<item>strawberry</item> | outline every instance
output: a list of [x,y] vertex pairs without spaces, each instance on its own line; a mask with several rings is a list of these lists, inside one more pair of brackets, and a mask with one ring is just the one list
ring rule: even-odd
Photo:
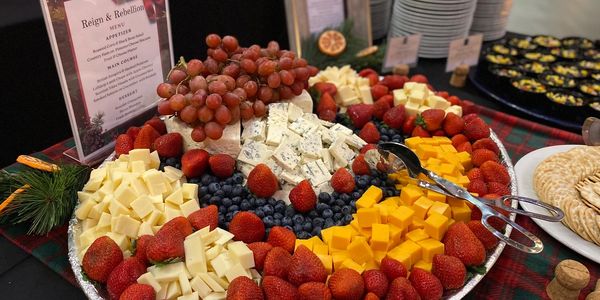
[[462,101],[461,100],[459,97],[455,96],[450,96],[446,98],[450,103],[452,105],[460,105],[458,104]]
[[473,180],[477,179],[480,180],[484,180],[483,174],[479,168],[472,168],[472,169],[468,171],[466,175],[469,179],[469,180]]
[[480,165],[480,169],[486,182],[497,182],[506,185],[510,183],[510,177],[506,168],[502,165],[496,162],[492,161],[487,161]]
[[[435,95],[443,98],[447,100],[450,96],[448,92],[446,91],[437,91],[435,94]],[[458,98],[459,97],[453,96],[454,97]]]
[[134,141],[129,135],[125,134],[120,134],[117,138],[115,142],[115,150],[114,150],[117,156],[119,156],[122,154],[128,154],[130,150],[134,149]]
[[480,139],[489,137],[490,133],[489,127],[483,120],[477,117],[469,121],[465,121],[464,135],[468,137],[471,141],[475,141]]
[[334,122],[336,118],[336,111],[332,110],[325,110],[318,113],[318,115],[319,119],[330,122]]
[[156,292],[152,286],[146,284],[142,284],[134,283],[125,289],[121,294],[119,300],[154,300],[156,296]]
[[416,120],[416,116],[407,116],[402,126],[402,132],[405,134],[411,134],[413,131],[416,125],[415,126]]
[[385,94],[387,95],[384,95],[378,99],[376,100],[379,101],[384,101],[388,103],[390,108],[394,107],[394,100],[393,95],[389,94]]
[[337,170],[333,175],[330,181],[331,185],[335,192],[342,193],[351,193],[355,188],[355,183],[354,178],[347,169],[342,167]]
[[456,147],[456,151],[459,152],[466,152],[470,154],[472,153],[472,146],[470,142],[464,142]]
[[463,119],[459,116],[451,112],[449,112],[446,116],[443,122],[442,126],[445,132],[449,135],[453,136],[462,132],[464,128],[465,124]]
[[373,149],[377,149],[377,145],[375,144],[368,144],[364,146],[363,146],[360,151],[360,154],[364,154],[368,151]]
[[443,243],[445,244],[445,254],[459,258],[465,266],[477,266],[482,264],[485,260],[485,249],[483,245],[464,222],[454,222],[448,229],[443,239]]
[[247,184],[248,189],[258,197],[266,198],[270,197],[279,189],[278,180],[267,165],[263,164],[257,164],[248,175]]
[[96,239],[90,246],[85,253],[82,262],[82,269],[89,278],[100,283],[105,283],[111,272],[123,259],[123,253],[117,244],[110,238],[106,236],[103,236]]
[[327,278],[328,273],[320,259],[309,249],[305,245],[300,245],[295,251],[292,257],[288,272],[287,278],[289,282],[297,286],[307,282],[325,282]]
[[487,183],[488,193],[492,194],[496,194],[500,196],[509,195],[510,193],[510,189],[509,191],[508,185],[497,182],[489,182]]
[[348,116],[352,122],[353,126],[358,129],[362,128],[365,124],[371,120],[373,113],[373,106],[369,104],[355,104],[348,107],[347,112]]
[[378,119],[382,120],[384,115],[391,107],[391,106],[387,100],[383,99],[383,97],[374,102],[373,107],[373,116]]
[[379,76],[376,74],[369,74],[365,76],[362,77],[365,77],[369,79],[369,86],[371,86],[371,87],[377,84],[378,84],[379,80]]
[[420,296],[407,278],[403,277],[398,277],[392,281],[390,285],[388,294],[386,298],[388,300],[420,300]]
[[308,300],[331,300],[332,296],[330,291],[326,284],[321,282],[308,282],[302,284],[298,287],[299,299]]
[[467,187],[467,190],[472,193],[476,193],[480,196],[484,196],[488,193],[487,186],[485,182],[479,179],[475,179],[470,181]]
[[160,133],[155,130],[152,126],[148,125],[144,125],[141,129],[136,138],[134,141],[134,148],[137,149],[151,149],[152,151],[152,146],[155,140],[159,137],[160,137]]
[[431,133],[431,136],[447,136],[447,135],[444,130],[440,129],[437,130]]
[[310,211],[314,209],[317,201],[317,197],[309,181],[306,178],[297,185],[290,191],[289,196],[290,201],[294,209],[299,212],[305,213]]
[[208,167],[209,153],[203,149],[190,149],[184,153],[181,159],[181,163],[183,174],[189,178],[197,177],[203,175],[207,167]]
[[273,226],[270,231],[268,236],[267,241],[272,247],[281,247],[285,249],[290,253],[293,253],[294,251],[296,237],[294,233],[290,230],[284,227],[280,226]]
[[149,125],[153,127],[160,135],[163,135],[167,133],[166,125],[165,124],[160,118],[155,116],[155,117],[152,118],[144,123],[144,125]]
[[466,279],[466,269],[464,265],[461,260],[455,257],[447,255],[441,254],[437,254],[433,257],[432,266],[432,274],[437,277],[440,281],[444,289],[448,290],[451,289],[455,289],[459,288],[463,286]]
[[[506,222],[498,218],[494,217],[488,219],[488,223],[497,230],[502,231],[506,225]],[[511,214],[507,211],[498,207],[494,207],[495,210],[500,213],[507,217]],[[486,199],[488,199],[492,200],[500,197],[499,195],[495,194],[489,194],[483,197]],[[479,211],[480,216],[479,217],[479,221],[481,218],[481,214]]]
[[162,225],[162,226],[157,233],[157,234],[161,231],[165,230],[174,229],[178,231],[185,237],[193,233],[193,229],[192,226],[188,220],[188,219],[182,216],[178,216],[170,220],[166,223]]
[[389,282],[386,276],[382,271],[376,269],[372,269],[364,272],[362,275],[365,284],[365,288],[367,292],[371,292],[381,298],[384,298],[388,290]]
[[407,270],[403,263],[390,257],[386,257],[381,260],[380,269],[386,276],[390,282],[399,277],[407,277]]
[[472,101],[466,100],[461,100],[459,104],[457,104],[461,106],[463,113],[464,114],[468,114],[475,113],[478,111],[477,107]]
[[239,276],[232,280],[229,285],[227,291],[227,295],[226,299],[231,300],[263,300],[264,298],[262,289],[251,279],[245,276]]
[[369,165],[366,161],[365,158],[364,154],[359,154],[354,160],[352,164],[352,170],[355,175],[370,175],[371,173]]
[[378,300],[381,298],[379,297],[375,294],[371,292],[368,292],[363,299],[364,300]]
[[381,83],[389,88],[389,90],[402,89],[404,85],[404,83],[408,81],[410,79],[406,76],[398,75],[387,75],[383,77],[384,78],[380,81],[380,85]]
[[418,268],[413,268],[410,275],[408,279],[412,284],[414,288],[423,300],[434,300],[441,299],[443,292],[443,287],[439,279],[432,274],[428,272]]
[[184,240],[185,238],[181,232],[173,228],[168,228],[165,230],[160,229],[156,234],[153,239],[150,240],[146,249],[146,255],[148,260],[152,263],[166,262],[184,257],[185,253],[184,248]]
[[319,114],[320,113],[327,110],[336,111],[337,111],[337,107],[335,102],[331,94],[329,93],[322,93],[320,98],[319,101],[316,112]]
[[137,283],[137,278],[146,272],[146,267],[137,257],[131,257],[122,261],[122,262],[113,269],[108,278],[106,287],[109,295],[111,299],[118,299],[125,290],[131,285]]
[[326,93],[330,95],[331,96],[335,96],[337,93],[337,88],[335,84],[328,82],[318,82],[313,85],[313,88],[321,93],[321,95],[325,94]]
[[151,235],[142,235],[136,240],[135,245],[134,256],[136,257],[146,265],[148,265],[149,261],[146,255],[147,248],[149,243],[153,238],[153,236]]
[[135,141],[135,140],[141,129],[142,128],[138,127],[132,126],[127,129],[126,134],[133,140],[131,141]]
[[[481,220],[482,214],[479,208],[475,207],[474,206],[471,210],[471,220]],[[483,197],[483,198],[487,198],[490,195],[495,195],[493,194],[488,194],[484,196]]]
[[174,133],[169,133],[161,136],[157,138],[154,142],[153,147],[158,153],[161,157],[177,157],[181,155],[183,151],[183,137],[178,132],[172,132]]
[[283,279],[286,279],[288,274],[288,270],[292,260],[292,256],[286,249],[279,247],[273,247],[267,254],[264,261],[263,272],[263,276],[271,275],[276,276]]
[[247,243],[262,241],[264,237],[265,231],[265,227],[263,221],[257,216],[254,213],[243,211],[236,214],[232,219],[229,225],[229,231],[234,235],[234,239],[240,241]]
[[477,114],[473,113],[467,114],[463,113],[463,119],[465,122],[465,124],[470,122],[471,121],[480,117]]
[[455,135],[451,138],[452,144],[455,148],[456,147],[461,144],[465,142],[469,142],[469,140],[465,135],[461,134],[456,134],[458,135]]
[[266,276],[262,278],[261,286],[264,292],[265,298],[267,300],[293,300],[298,299],[299,295],[297,288],[290,283],[278,277],[274,276]]
[[387,86],[383,85],[381,82],[371,87],[371,94],[373,98],[374,99],[378,99],[383,96],[387,94],[388,94],[389,90]]
[[378,73],[374,70],[371,68],[365,68],[358,72],[358,76],[365,77],[369,75],[373,74],[378,76]]
[[498,244],[499,240],[481,223],[481,221],[472,220],[467,223],[468,227],[481,242],[486,250],[490,250],[495,248]]
[[363,279],[360,274],[356,271],[352,269],[342,269],[334,272],[331,276],[328,281],[328,286],[334,299],[347,300],[360,299],[363,295],[365,288]]
[[383,119],[384,123],[390,127],[391,128],[398,129],[402,128],[403,124],[405,120],[405,114],[406,114],[404,105],[400,104],[402,105],[395,106],[393,107],[384,114]]
[[[255,264],[255,268],[260,271],[263,270],[264,264],[265,259],[269,251],[273,248],[270,243],[264,242],[254,242],[247,245],[248,247],[253,253]],[[273,229],[272,229],[270,234],[272,234]]]
[[442,123],[444,119],[445,115],[445,111],[441,109],[429,109],[422,112],[417,118],[417,124],[423,126],[427,131],[432,132],[442,128]]
[[374,144],[378,143],[381,137],[379,131],[373,122],[368,122],[362,128],[359,133],[359,137],[363,139],[365,142]]
[[415,126],[411,134],[412,137],[417,137],[415,136],[422,137],[431,137],[431,136],[427,130],[426,130],[421,126]]
[[218,225],[218,207],[215,205],[209,205],[196,211],[192,213],[188,216],[188,220],[195,230],[199,230],[205,227],[209,226],[211,231],[215,229]]
[[416,74],[411,77],[410,77],[409,81],[411,82],[424,83],[429,83],[427,77],[425,75],[421,74]]
[[210,156],[209,161],[209,165],[212,173],[216,176],[223,179],[231,177],[235,171],[236,163],[235,159],[230,156],[226,154],[218,154]]
[[500,155],[500,151],[497,145],[489,138],[483,138],[478,140],[473,143],[473,148],[474,150],[479,149],[487,149],[493,151],[496,155]]
[[474,166],[478,167],[482,165],[484,162],[489,161],[498,162],[499,160],[498,155],[496,155],[493,151],[486,149],[477,149],[472,152],[471,160]]

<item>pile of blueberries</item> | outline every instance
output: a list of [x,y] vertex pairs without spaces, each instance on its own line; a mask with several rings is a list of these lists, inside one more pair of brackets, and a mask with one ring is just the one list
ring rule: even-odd
[[401,130],[395,129],[388,126],[384,123],[380,121],[376,120],[373,121],[379,131],[381,136],[380,139],[379,143],[388,142],[393,142],[402,143],[404,142],[404,138]]
[[390,197],[400,194],[395,188],[394,182],[387,179],[386,174],[378,173],[373,176],[365,175],[355,177],[356,185],[355,191],[349,194],[336,192],[319,194],[316,209],[306,213],[297,212],[291,205],[286,205],[284,201],[271,198],[260,198],[253,195],[243,183],[244,179],[243,173],[237,172],[228,179],[220,179],[208,173],[196,178],[191,178],[187,182],[199,184],[199,199],[202,207],[213,204],[218,207],[219,215],[219,227],[227,229],[232,218],[238,211],[248,211],[254,213],[264,221],[267,235],[273,226],[282,226],[291,230],[296,234],[297,238],[304,239],[319,235],[321,230],[332,226],[349,224],[352,220],[352,214],[356,212],[355,203],[369,186],[376,185],[383,189],[384,197]]
[[161,161],[159,166],[159,170],[162,171],[164,171],[164,167],[166,166],[170,166],[181,170],[181,161],[180,157],[173,157],[165,158],[161,157],[160,159]]

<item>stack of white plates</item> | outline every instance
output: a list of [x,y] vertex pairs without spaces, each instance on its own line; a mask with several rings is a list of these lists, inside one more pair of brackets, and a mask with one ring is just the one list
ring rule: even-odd
[[442,58],[447,56],[449,44],[452,40],[463,38],[468,36],[476,5],[476,0],[396,0],[394,4],[390,29],[390,36],[397,36],[414,34],[419,33],[422,35],[419,51],[419,56],[427,58]]
[[387,34],[390,22],[392,0],[371,0],[370,3],[371,17],[372,35],[373,39],[379,39],[385,37]]
[[478,0],[470,32],[473,33],[482,33],[484,41],[495,40],[501,38],[505,35],[509,15],[512,4],[512,0]]

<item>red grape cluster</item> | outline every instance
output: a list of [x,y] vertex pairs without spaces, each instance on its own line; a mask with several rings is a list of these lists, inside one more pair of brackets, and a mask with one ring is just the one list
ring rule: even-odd
[[183,121],[193,126],[192,139],[198,142],[204,141],[206,137],[216,140],[222,137],[224,126],[237,122],[240,118],[246,121],[254,116],[259,117],[266,115],[266,104],[290,98],[301,93],[308,85],[308,78],[317,74],[318,68],[308,65],[305,59],[297,58],[294,52],[287,50],[281,50],[277,42],[271,41],[265,49],[256,44],[246,48],[240,47],[236,38],[232,36],[221,37],[216,34],[209,34],[206,39],[208,57],[204,60],[192,59],[186,63],[183,59],[169,73],[167,81],[158,85],[157,93],[162,99],[158,104],[158,112],[162,115],[176,115]]

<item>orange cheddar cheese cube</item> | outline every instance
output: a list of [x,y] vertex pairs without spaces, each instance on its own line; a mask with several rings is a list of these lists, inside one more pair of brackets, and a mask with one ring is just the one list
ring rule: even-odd
[[424,222],[424,229],[427,234],[432,238],[437,240],[441,240],[447,229],[448,223],[449,218],[443,215],[436,213],[432,213]]
[[458,174],[458,170],[455,165],[447,163],[442,163],[439,167],[439,173],[443,175],[456,175]]
[[422,259],[426,262],[432,262],[434,255],[439,254],[444,254],[444,244],[437,240],[433,239],[429,238],[431,239],[428,239],[417,242],[418,244],[422,249]]
[[334,230],[337,226],[334,226],[324,229],[321,230],[321,235],[323,242],[327,243],[325,244],[330,244],[332,235]]
[[371,207],[367,208],[359,208],[357,211],[358,223],[361,228],[368,228],[372,227],[372,224],[377,223],[381,223],[381,217],[380,219],[379,209],[375,207]]
[[452,218],[456,221],[461,221],[466,223],[470,221],[471,219],[471,210],[469,207],[465,205],[466,206],[451,206]]
[[329,248],[326,244],[322,244],[314,243],[313,245],[313,249],[312,251],[316,254],[324,255],[328,255],[329,253]]
[[422,247],[418,244],[417,243],[410,240],[406,240],[394,249],[399,249],[399,251],[402,251],[409,254],[411,258],[411,262],[413,263],[419,261],[422,257]]
[[449,228],[450,226],[456,222],[454,219],[450,218],[448,221],[447,227]]
[[341,264],[340,269],[352,269],[356,271],[360,274],[362,274],[364,271],[365,270],[362,264],[358,264],[358,263],[349,258],[348,258]]
[[427,198],[428,198],[433,201],[440,202],[446,202],[446,196],[440,193],[435,192],[435,191],[428,190],[427,193]]
[[362,208],[369,208],[380,201],[382,199],[383,193],[381,189],[379,187],[375,186],[370,186],[357,201],[356,203],[356,207],[357,209]]
[[398,245],[402,240],[403,235],[405,231],[405,229],[399,227],[394,225],[389,225],[389,242],[390,246],[388,246],[388,250],[389,249]]
[[385,258],[387,254],[387,250],[385,251],[373,251],[374,259],[379,265],[384,257]]
[[464,200],[452,197],[447,197],[447,203],[452,207],[461,207],[466,206],[466,201]]
[[337,249],[347,249],[345,248],[349,245],[352,235],[352,234],[351,230],[347,227],[336,226],[333,231],[329,245]]
[[452,142],[448,137],[444,136],[433,136],[432,139],[436,141],[436,143],[440,145],[447,144],[452,144]]
[[437,153],[437,147],[427,144],[420,144],[415,151],[418,155],[420,159],[426,160],[430,157],[436,157]]
[[422,190],[418,187],[410,184],[401,189],[400,198],[402,203],[409,206],[420,197],[424,195],[423,194]]
[[472,168],[472,166],[471,155],[467,152],[460,152],[456,154],[456,156],[463,167],[464,169],[468,170]]
[[374,206],[375,207],[379,210],[380,222],[381,223],[386,224],[387,222],[388,216],[391,210],[396,209],[385,205],[383,205],[380,203],[379,203]]
[[408,226],[407,231],[410,231],[421,228],[424,228],[424,220],[417,218],[413,218],[413,219],[410,225]]
[[400,198],[399,196],[395,196],[393,197],[389,197],[387,198],[383,201],[378,204],[388,206],[394,208],[398,207],[398,206],[400,202]]
[[419,261],[413,265],[413,268],[418,268],[428,272],[431,273],[432,268],[432,264],[431,262],[427,262],[423,260],[421,260]]
[[359,264],[367,263],[366,262],[373,259],[373,251],[369,246],[365,239],[357,239],[352,241],[348,247],[348,253],[350,258],[355,262]]
[[452,182],[453,183],[458,184],[458,178],[454,176],[448,175],[444,175],[442,176],[445,180],[446,179]]
[[457,151],[453,145],[449,144],[443,144],[439,146],[442,151],[445,152],[450,152],[457,153]]
[[434,202],[426,197],[423,196],[419,198],[413,203],[412,208],[415,212],[414,218],[418,218],[424,220],[430,207],[432,206]]
[[313,251],[313,240],[307,239],[296,239],[295,244],[295,249],[299,247],[298,246],[302,245],[306,246],[309,250]]
[[428,216],[433,213],[438,213],[447,217],[450,218],[452,217],[452,213],[451,208],[448,204],[441,202],[434,202],[429,209],[427,213],[427,217]]
[[344,261],[349,258],[348,253],[345,251],[339,251],[341,252],[332,253],[331,255],[334,267],[334,270],[336,270],[340,269],[341,266]]
[[379,263],[373,259],[363,264],[364,271],[374,269],[379,269]]
[[391,258],[401,262],[408,269],[410,269],[412,264],[411,255],[411,254],[400,248],[399,247],[401,246],[397,246],[391,250],[387,253],[387,256]]
[[312,241],[313,247],[314,249],[314,245],[321,244],[325,245],[325,244],[318,236],[314,236],[308,239],[308,240]]
[[405,206],[400,206],[394,211],[388,215],[388,223],[396,226],[402,229],[406,229],[412,222],[414,214],[415,216],[415,212],[412,208]]
[[431,166],[436,166],[441,164],[442,163],[441,160],[438,159],[434,157],[431,157],[427,159],[426,164],[426,165]]
[[385,224],[373,224],[372,230],[372,234],[370,242],[371,248],[374,251],[387,251],[390,239],[390,232],[389,225]]
[[320,259],[328,273],[328,274],[332,274],[333,270],[333,261],[332,256],[328,255],[317,254],[317,257]]
[[409,148],[414,149],[420,144],[423,143],[423,139],[420,137],[412,137],[404,140],[404,142]]
[[465,186],[467,186],[470,182],[469,178],[466,176],[462,175],[458,177],[458,184]]
[[430,238],[429,237],[429,235],[422,229],[416,229],[407,233],[406,234],[406,238],[411,241],[416,242]]
[[353,236],[351,240],[351,245],[354,241],[361,240],[365,242],[368,243],[368,237],[360,235],[355,235],[357,236]]

